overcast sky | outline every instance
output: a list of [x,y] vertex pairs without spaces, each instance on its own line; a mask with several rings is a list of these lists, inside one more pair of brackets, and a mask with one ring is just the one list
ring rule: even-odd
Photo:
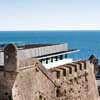
[[100,0],[0,0],[0,30],[85,30],[100,30]]

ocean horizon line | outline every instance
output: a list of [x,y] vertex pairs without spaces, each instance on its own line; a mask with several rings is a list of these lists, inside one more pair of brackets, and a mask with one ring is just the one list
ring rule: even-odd
[[47,31],[45,32],[50,31],[52,31],[50,32],[55,31],[61,31],[59,32],[64,31],[100,31],[100,30],[4,30],[0,30],[0,32],[32,32],[33,31],[33,32],[37,31],[35,32],[40,31]]

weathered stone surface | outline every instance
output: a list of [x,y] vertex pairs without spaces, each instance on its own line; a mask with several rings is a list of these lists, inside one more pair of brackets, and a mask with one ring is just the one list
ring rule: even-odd
[[5,57],[4,61],[6,63],[0,69],[0,100],[43,100],[100,100],[100,98],[98,92],[95,76],[94,71],[94,64],[89,61],[79,61],[68,64],[67,64],[53,68],[48,70],[44,68],[44,66],[36,59],[32,58],[21,60],[23,59],[18,59],[16,51],[17,50],[15,46],[13,45],[9,45],[9,47],[6,47],[5,50]]
[[[75,66],[75,63],[76,63],[76,65],[77,71],[72,70],[72,74],[70,74],[70,73],[65,76],[62,76],[62,74],[61,75],[59,78],[55,78],[56,83],[60,83],[60,88],[58,88],[57,95],[57,96],[56,100],[98,100],[98,92],[96,82],[94,73],[93,68],[94,67],[93,64],[92,64],[88,61],[79,61],[81,62],[76,62],[75,61],[74,65],[73,63],[64,65],[59,67],[59,69],[63,67],[65,67],[69,69],[69,65],[73,68],[73,65]],[[83,67],[82,70],[78,70],[80,69],[77,67],[81,67],[77,65],[78,63],[79,65],[83,64],[85,66],[81,66]],[[55,69],[53,70],[54,69],[50,70],[50,71],[54,73],[56,70],[57,69],[58,71],[58,68]],[[79,72],[80,72],[80,74],[76,73]],[[62,73],[62,69],[61,72]]]
[[[24,64],[18,67],[18,71],[16,72],[12,72],[6,71],[0,72],[0,100],[10,100],[6,98],[9,98],[11,95],[13,98],[13,100],[41,100],[41,98],[43,98],[46,100],[97,100],[98,98],[98,92],[96,84],[95,76],[93,72],[93,64],[92,64],[88,61],[81,62],[77,62],[73,64],[68,64],[61,66],[57,66],[59,67],[50,70],[46,70],[39,61],[32,59],[32,62],[31,60],[22,62],[27,64],[24,65]],[[84,64],[82,70],[79,70],[80,65],[79,67],[78,63]],[[62,69],[65,69],[67,73],[64,76],[64,70]],[[76,66],[77,70],[76,68],[77,71],[74,71],[75,67],[73,67],[73,65]],[[57,74],[59,74],[59,77],[57,77]],[[61,73],[56,73],[59,72]],[[69,70],[69,74],[68,72]],[[80,75],[79,73],[80,71]],[[73,69],[70,69],[71,68]]]
[[16,64],[18,64],[17,59],[18,61],[17,56],[17,47],[15,45],[11,44],[7,45],[4,49],[4,63],[5,67],[4,67],[6,71],[16,71],[18,65]]

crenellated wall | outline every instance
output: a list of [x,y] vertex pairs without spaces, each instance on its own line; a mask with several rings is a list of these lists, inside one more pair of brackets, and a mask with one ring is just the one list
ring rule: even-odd
[[52,69],[50,69],[50,71],[55,78],[55,83],[60,84],[58,85],[61,87],[57,88],[56,93],[56,100],[98,100],[98,91],[96,83],[96,81],[93,68],[94,68],[94,65],[92,64],[88,61],[76,61],[78,62],[69,63],[71,64],[66,64],[62,66],[57,67]]
[[95,72],[94,71],[93,67],[95,66],[88,61],[79,61],[63,65],[64,66],[59,66],[55,68],[47,70],[48,69],[45,69],[39,61],[35,59],[26,59],[28,60],[19,61],[19,66],[17,71],[15,72],[6,71],[0,72],[0,95],[1,99],[0,100],[7,99],[5,100],[10,100],[6,98],[10,97],[8,96],[12,96],[13,100],[98,100],[98,92],[96,84],[95,76],[93,72]]
[[0,66],[0,100],[11,100],[12,97],[13,99],[14,100],[99,100],[98,97],[99,97],[97,88],[95,76],[94,72],[95,64],[90,62],[89,60],[87,61],[78,61],[67,64],[62,65],[48,70],[36,59],[32,58],[24,59],[20,59],[17,54],[17,49],[15,45],[9,44],[4,50],[4,66]]

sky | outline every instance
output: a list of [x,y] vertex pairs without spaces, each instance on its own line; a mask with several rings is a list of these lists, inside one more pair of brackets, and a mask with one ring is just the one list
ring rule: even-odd
[[3,31],[14,30],[100,30],[100,0],[0,0],[0,31],[5,30]]

